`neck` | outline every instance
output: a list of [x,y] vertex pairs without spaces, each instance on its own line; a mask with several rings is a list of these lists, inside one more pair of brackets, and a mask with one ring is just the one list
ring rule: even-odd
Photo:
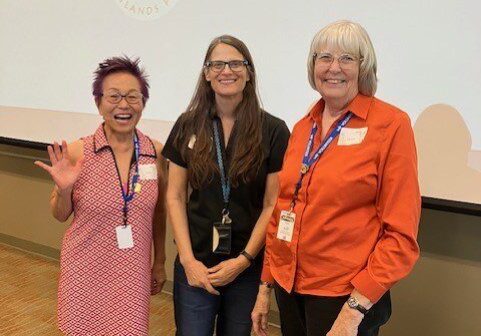
[[325,107],[324,105],[323,115],[328,116],[332,118],[336,118],[343,114],[345,111],[347,107],[347,103],[346,105],[334,105],[328,104],[326,101]]
[[116,132],[108,127],[104,127],[107,141],[113,150],[124,151],[130,151],[133,147],[133,143],[134,131],[125,133]]
[[241,96],[229,97],[224,97],[216,96],[215,103],[218,116],[222,119],[235,119],[235,115],[236,109],[239,104],[242,100],[242,94]]
[[348,106],[355,97],[355,94],[354,97],[348,97],[340,99],[324,99],[325,103],[324,110],[323,112],[333,118],[336,118],[343,114],[346,110]]

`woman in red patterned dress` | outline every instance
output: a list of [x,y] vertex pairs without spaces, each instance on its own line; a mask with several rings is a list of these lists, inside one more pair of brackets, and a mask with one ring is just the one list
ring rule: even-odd
[[[63,141],[61,146],[57,143],[47,148],[52,166],[39,162],[35,163],[50,173],[55,184],[50,203],[53,216],[64,223],[73,212],[73,220],[64,237],[61,253],[61,268],[58,295],[58,317],[59,329],[67,335],[148,335],[149,296],[160,291],[166,279],[164,264],[165,219],[164,200],[165,181],[164,172],[165,165],[161,155],[162,144],[153,141],[136,129],[149,94],[145,72],[138,66],[139,60],[131,60],[126,57],[114,57],[101,62],[95,73],[93,92],[98,110],[104,121],[94,134],[68,145]],[[155,254],[152,267],[151,258],[152,237],[154,242]]]

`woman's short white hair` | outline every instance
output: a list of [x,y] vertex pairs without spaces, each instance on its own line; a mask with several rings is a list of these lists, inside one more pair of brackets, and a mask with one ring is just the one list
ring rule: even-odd
[[371,41],[365,29],[357,23],[345,20],[341,20],[330,24],[320,30],[314,37],[312,41],[309,53],[307,65],[309,83],[314,90],[317,90],[314,78],[314,71],[315,53],[320,51],[321,48],[337,48],[342,51],[357,57],[361,60],[360,65],[358,84],[358,88],[360,93],[367,96],[374,96],[377,88],[377,62],[374,49]]

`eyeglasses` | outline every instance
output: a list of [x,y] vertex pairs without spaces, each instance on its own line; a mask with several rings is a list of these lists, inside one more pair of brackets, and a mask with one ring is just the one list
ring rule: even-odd
[[249,62],[246,60],[238,60],[224,61],[217,60],[213,61],[207,61],[204,66],[210,69],[211,69],[215,72],[221,73],[224,70],[226,65],[228,65],[230,69],[234,72],[238,72],[242,71],[245,66],[249,65]]
[[115,90],[110,90],[106,92],[101,94],[101,96],[105,97],[108,102],[114,104],[118,104],[121,102],[122,98],[125,98],[126,102],[130,104],[137,104],[142,100],[143,96],[140,92],[133,90],[135,91],[129,91],[129,92],[125,94],[121,94],[119,91]]
[[[342,54],[337,58],[340,68],[345,69],[352,69],[356,65],[358,61],[362,61],[364,58],[357,58],[351,55],[347,54]],[[314,53],[313,58],[317,63],[323,67],[330,67],[336,58],[330,53]]]

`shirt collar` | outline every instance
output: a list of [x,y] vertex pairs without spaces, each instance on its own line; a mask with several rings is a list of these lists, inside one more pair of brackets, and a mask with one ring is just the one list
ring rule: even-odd
[[[347,110],[351,112],[356,116],[366,121],[370,108],[373,101],[373,97],[365,96],[359,93],[348,105]],[[314,104],[309,110],[309,117],[315,121],[320,123],[320,116],[324,108],[325,101],[322,98]]]
[[[141,132],[137,129],[135,129],[139,142],[140,151],[139,156],[146,156],[150,157],[157,158],[155,148],[151,140]],[[94,153],[96,154],[100,151],[106,148],[111,148],[107,140],[106,135],[103,122],[97,129],[94,135],[93,143],[94,147]]]

